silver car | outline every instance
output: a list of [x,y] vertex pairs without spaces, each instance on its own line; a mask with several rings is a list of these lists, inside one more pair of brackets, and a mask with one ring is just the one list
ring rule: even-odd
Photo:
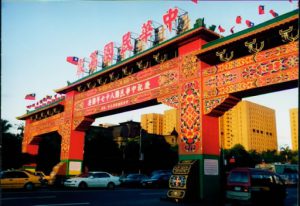
[[64,182],[64,186],[68,187],[72,187],[79,188],[83,189],[91,187],[99,187],[111,189],[112,189],[116,188],[114,187],[120,185],[119,177],[115,176],[112,175],[106,172],[99,172],[94,171],[96,172],[91,172],[85,173],[75,177],[68,179]]

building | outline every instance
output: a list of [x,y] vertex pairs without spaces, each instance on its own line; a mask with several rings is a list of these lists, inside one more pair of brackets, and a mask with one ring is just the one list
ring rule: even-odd
[[142,129],[146,130],[149,134],[153,134],[162,135],[163,133],[163,116],[164,115],[155,113],[151,113],[149,114],[143,114],[141,117],[141,125]]
[[139,122],[130,121],[126,121],[126,122],[119,123],[119,125],[115,125],[110,127],[112,131],[113,140],[118,144],[119,148],[123,145],[131,138],[135,138],[140,136],[141,127]]
[[241,101],[233,108],[225,113],[220,119],[220,144],[222,148],[226,149],[230,149],[236,144],[242,144],[247,151],[251,150],[255,150],[258,152],[269,150],[277,150],[277,134],[276,129],[275,110],[270,108],[247,101]]
[[172,109],[164,111],[163,120],[163,135],[170,135],[174,129],[174,127],[176,131],[178,131],[177,116],[178,116],[177,111],[177,109]]
[[298,108],[294,108],[289,110],[290,118],[291,134],[291,142],[292,150],[297,151],[298,149]]

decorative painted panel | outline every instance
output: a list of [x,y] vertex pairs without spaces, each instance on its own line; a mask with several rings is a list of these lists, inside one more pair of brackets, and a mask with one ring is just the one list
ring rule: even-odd
[[165,62],[159,65],[144,70],[127,77],[83,93],[77,94],[75,98],[76,100],[74,108],[75,116],[87,116],[135,104],[158,98],[178,92],[179,72],[179,64],[180,58],[175,58],[175,59]]
[[207,115],[214,107],[218,106],[217,102],[222,103],[226,95],[233,93],[275,84],[286,82],[293,80],[297,80],[299,72],[298,69],[299,62],[298,51],[298,42],[293,42],[288,44],[287,44],[261,52],[257,53],[256,58],[256,62],[254,61],[252,56],[248,56],[204,69],[202,73],[203,75],[203,83],[204,111]]
[[179,145],[180,149],[180,153],[183,154],[199,153],[201,149],[201,102],[200,89],[200,85],[199,81],[196,80],[185,83],[182,87],[180,102],[180,133],[179,131],[180,139]]

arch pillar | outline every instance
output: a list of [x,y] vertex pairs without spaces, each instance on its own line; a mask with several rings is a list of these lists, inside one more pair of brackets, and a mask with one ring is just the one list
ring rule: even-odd
[[94,119],[74,114],[74,102],[76,91],[72,91],[66,94],[66,101],[64,115],[64,120],[63,124],[59,127],[58,132],[62,136],[61,147],[61,152],[60,159],[61,157],[61,162],[65,163],[65,174],[62,174],[67,176],[80,174],[82,171],[82,165],[84,150],[84,144],[85,132],[94,121]]

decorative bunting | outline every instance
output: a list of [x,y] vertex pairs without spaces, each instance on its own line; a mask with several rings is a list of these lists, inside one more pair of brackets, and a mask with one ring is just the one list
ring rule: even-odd
[[222,28],[219,24],[218,29],[221,33],[225,32],[225,30],[226,29]]
[[236,22],[237,24],[241,24],[242,20],[242,17],[241,16],[237,16],[236,18]]
[[192,0],[192,3],[193,1],[196,5],[198,2],[198,0]]
[[233,26],[233,27],[231,27],[230,31],[233,35],[234,31],[234,28],[236,26]]
[[269,12],[273,17],[277,17],[278,16],[278,12],[277,14],[274,10],[270,10]]
[[245,22],[246,24],[249,28],[254,26],[254,23],[249,20],[246,20]]
[[258,10],[259,15],[265,14],[264,7],[263,5],[259,5]]

